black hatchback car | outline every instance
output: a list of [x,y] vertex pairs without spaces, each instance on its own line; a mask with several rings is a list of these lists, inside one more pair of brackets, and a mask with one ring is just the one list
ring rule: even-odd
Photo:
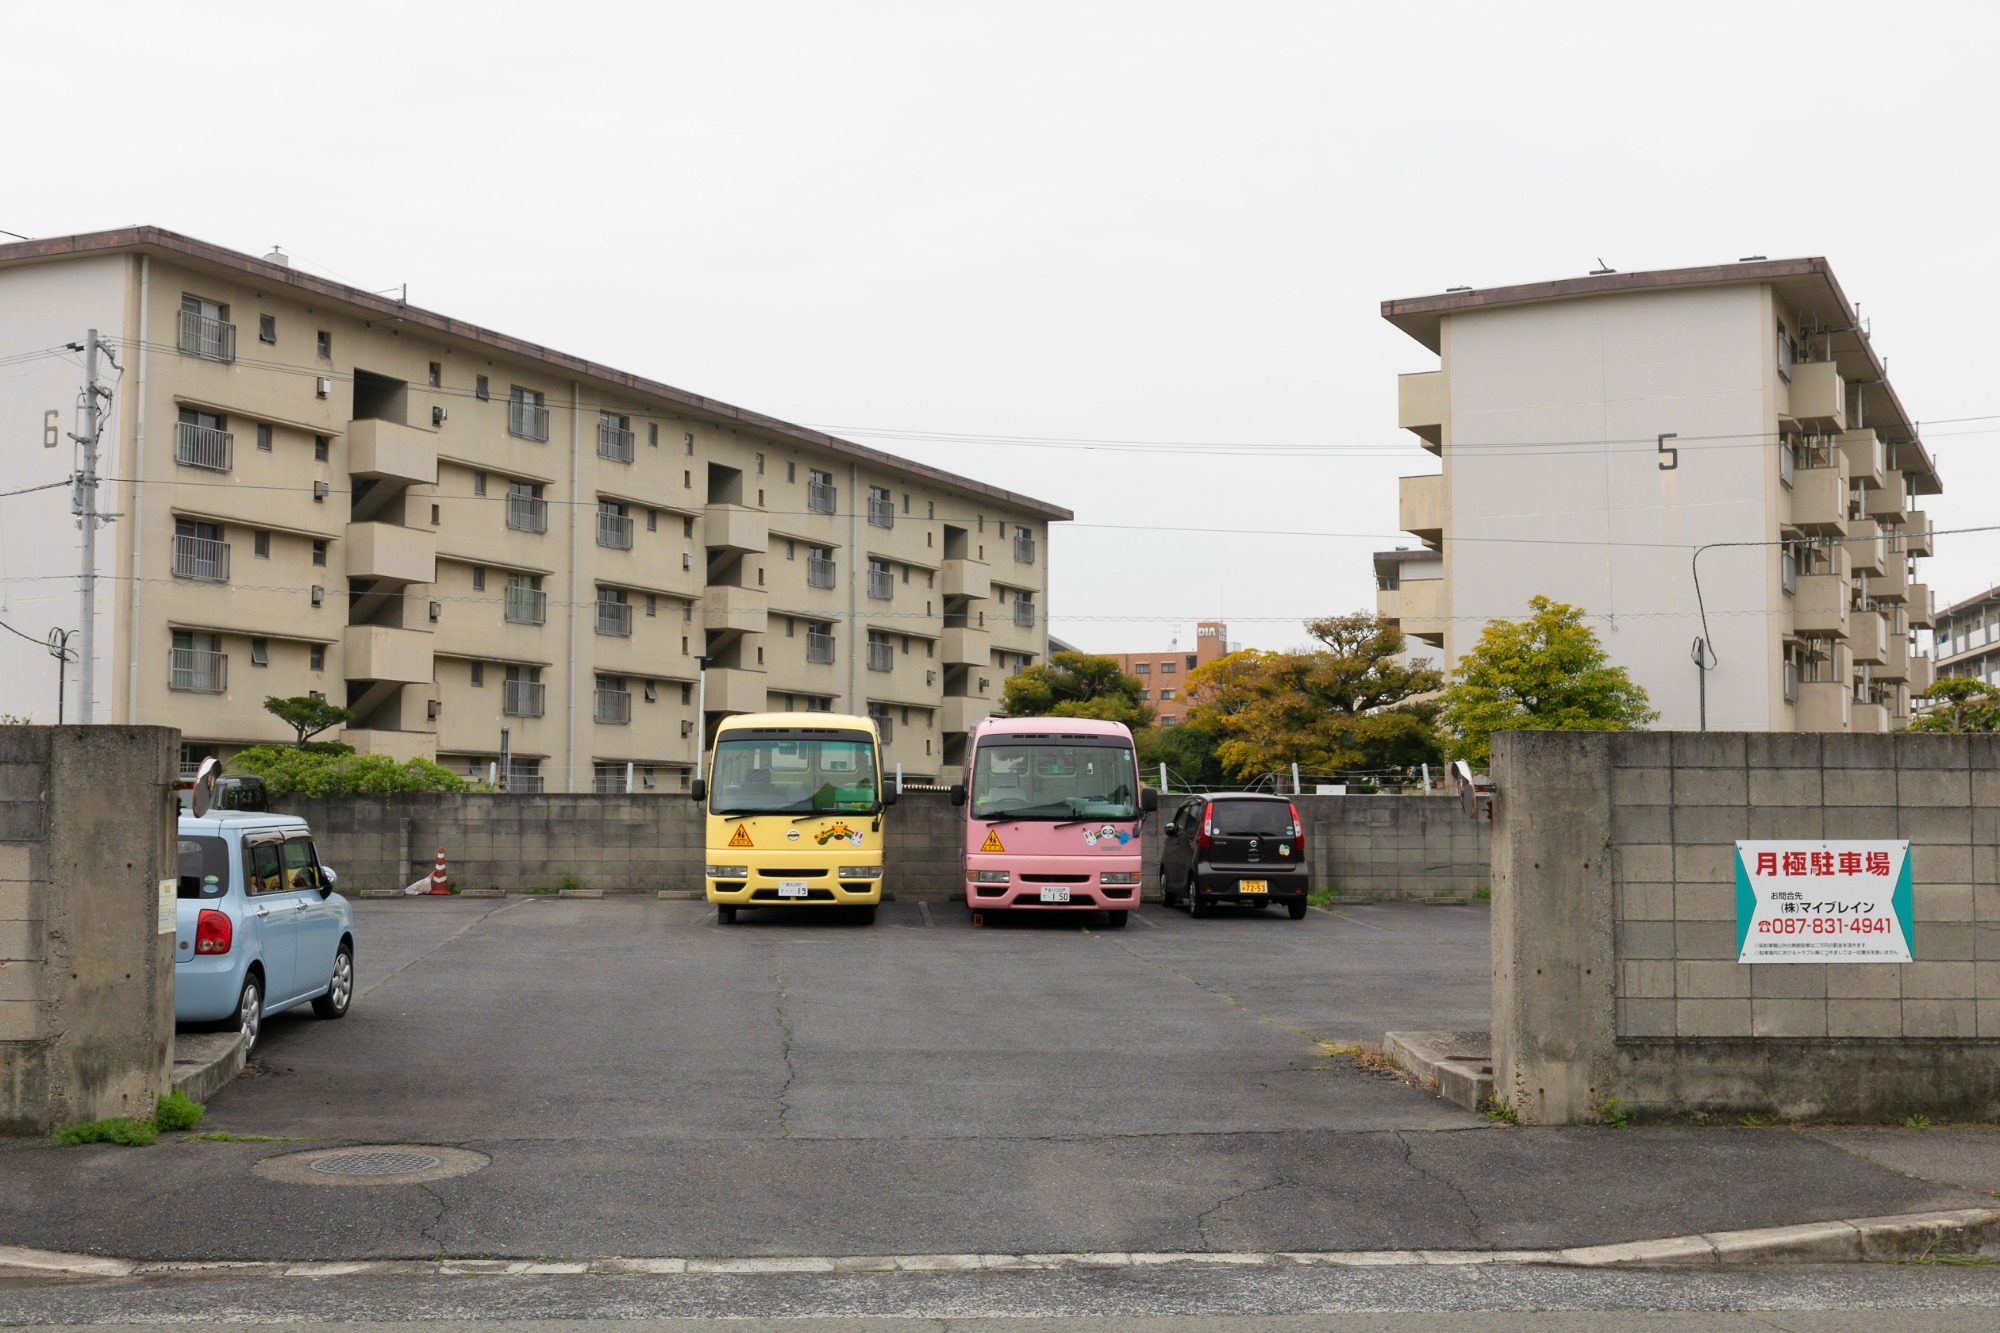
[[1295,804],[1280,795],[1220,794],[1191,798],[1177,808],[1163,829],[1166,836],[1161,869],[1163,899],[1168,906],[1185,905],[1193,917],[1205,916],[1212,905],[1223,902],[1259,908],[1282,902],[1294,921],[1305,918],[1309,882],[1303,828]]

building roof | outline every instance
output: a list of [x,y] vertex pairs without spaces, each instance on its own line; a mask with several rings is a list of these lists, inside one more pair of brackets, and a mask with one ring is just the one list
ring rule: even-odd
[[1442,552],[1425,547],[1417,548],[1400,548],[1390,551],[1378,551],[1373,554],[1373,561],[1377,565],[1402,563],[1423,560],[1443,560]]
[[[1840,365],[1842,377],[1875,386],[1886,396],[1889,419],[1872,424],[1883,441],[1916,450],[1917,466],[1907,467],[1915,494],[1938,494],[1943,489],[1932,461],[1920,441],[1918,425],[1904,409],[1878,357],[1825,257],[1807,257],[1775,260],[1761,259],[1688,268],[1609,273],[1483,289],[1470,288],[1433,295],[1382,301],[1381,316],[1433,352],[1440,350],[1442,320],[1448,314],[1636,292],[1769,283],[1802,318],[1827,326],[1834,360]],[[1874,394],[1869,396],[1871,418],[1879,413]]]
[[887,466],[1062,521],[1074,518],[1072,510],[977,481],[588,360],[272,262],[152,226],[134,227],[0,245],[0,267],[106,254],[148,254],[196,268],[222,271],[318,300],[343,304],[367,319],[388,319],[435,334],[446,342],[541,364],[572,379],[589,381],[660,400],[692,418],[752,429],[770,437],[809,445],[864,462]]
[[1937,613],[1938,618],[1951,617],[1962,611],[1988,602],[2000,601],[2000,586],[1996,586],[1972,597],[1956,603]]

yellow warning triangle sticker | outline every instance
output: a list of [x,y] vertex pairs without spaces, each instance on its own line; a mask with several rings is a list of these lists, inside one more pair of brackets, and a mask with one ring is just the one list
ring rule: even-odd
[[740,823],[727,845],[731,848],[752,848],[754,844],[748,833],[746,825]]
[[987,835],[979,850],[983,853],[1004,853],[1005,849],[997,833],[997,827],[989,827]]

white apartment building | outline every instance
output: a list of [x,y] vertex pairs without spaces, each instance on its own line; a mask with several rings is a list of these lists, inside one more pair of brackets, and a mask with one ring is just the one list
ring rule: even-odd
[[1954,676],[1970,677],[1994,685],[2000,685],[2000,587],[1995,587],[1953,605],[1937,614],[1934,630],[1936,673],[1939,678]]
[[[0,245],[0,417],[8,491],[69,477],[75,450],[40,448],[43,413],[57,408],[68,431],[83,358],[61,350],[95,328],[118,362],[102,446],[100,508],[120,515],[98,536],[96,721],[179,726],[187,764],[293,734],[261,707],[265,697],[317,694],[355,710],[356,723],[335,736],[365,752],[426,757],[482,777],[506,749],[511,790],[671,789],[684,785],[695,756],[699,699],[709,716],[765,710],[869,712],[883,724],[886,759],[913,781],[950,777],[972,723],[997,708],[1004,677],[1046,656],[1047,528],[1068,510],[292,269],[279,254],[259,259],[152,227]],[[79,624],[80,539],[66,487],[0,499],[0,621],[31,637]],[[40,643],[0,632],[0,712],[56,720],[57,665]],[[78,683],[71,671],[67,716],[75,722]]]
[[[1915,499],[1940,492],[1941,481],[1864,328],[1824,259],[1808,258],[1587,277],[1384,302],[1382,316],[1438,358],[1438,368],[1399,377],[1399,420],[1441,464],[1440,472],[1402,478],[1399,522],[1426,550],[1377,555],[1378,608],[1453,666],[1493,617],[1520,618],[1535,593],[1583,607],[1612,658],[1646,689],[1666,729],[1881,731],[1907,722],[1910,696],[1928,685],[1931,665],[1913,640],[1932,623],[1931,592],[1915,578],[1915,560],[1931,554],[1930,525]],[[1708,670],[1696,666],[1696,638],[1706,639]]]

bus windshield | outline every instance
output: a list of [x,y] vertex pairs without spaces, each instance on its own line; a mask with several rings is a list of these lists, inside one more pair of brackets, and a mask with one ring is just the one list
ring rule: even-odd
[[874,745],[870,738],[855,733],[851,738],[800,738],[740,732],[721,735],[716,745],[709,811],[715,815],[806,814],[821,812],[875,813],[879,808]]
[[1053,743],[985,743],[978,746],[971,788],[971,817],[982,819],[1046,820],[1129,819],[1137,816],[1136,772],[1132,750],[1126,746]]

